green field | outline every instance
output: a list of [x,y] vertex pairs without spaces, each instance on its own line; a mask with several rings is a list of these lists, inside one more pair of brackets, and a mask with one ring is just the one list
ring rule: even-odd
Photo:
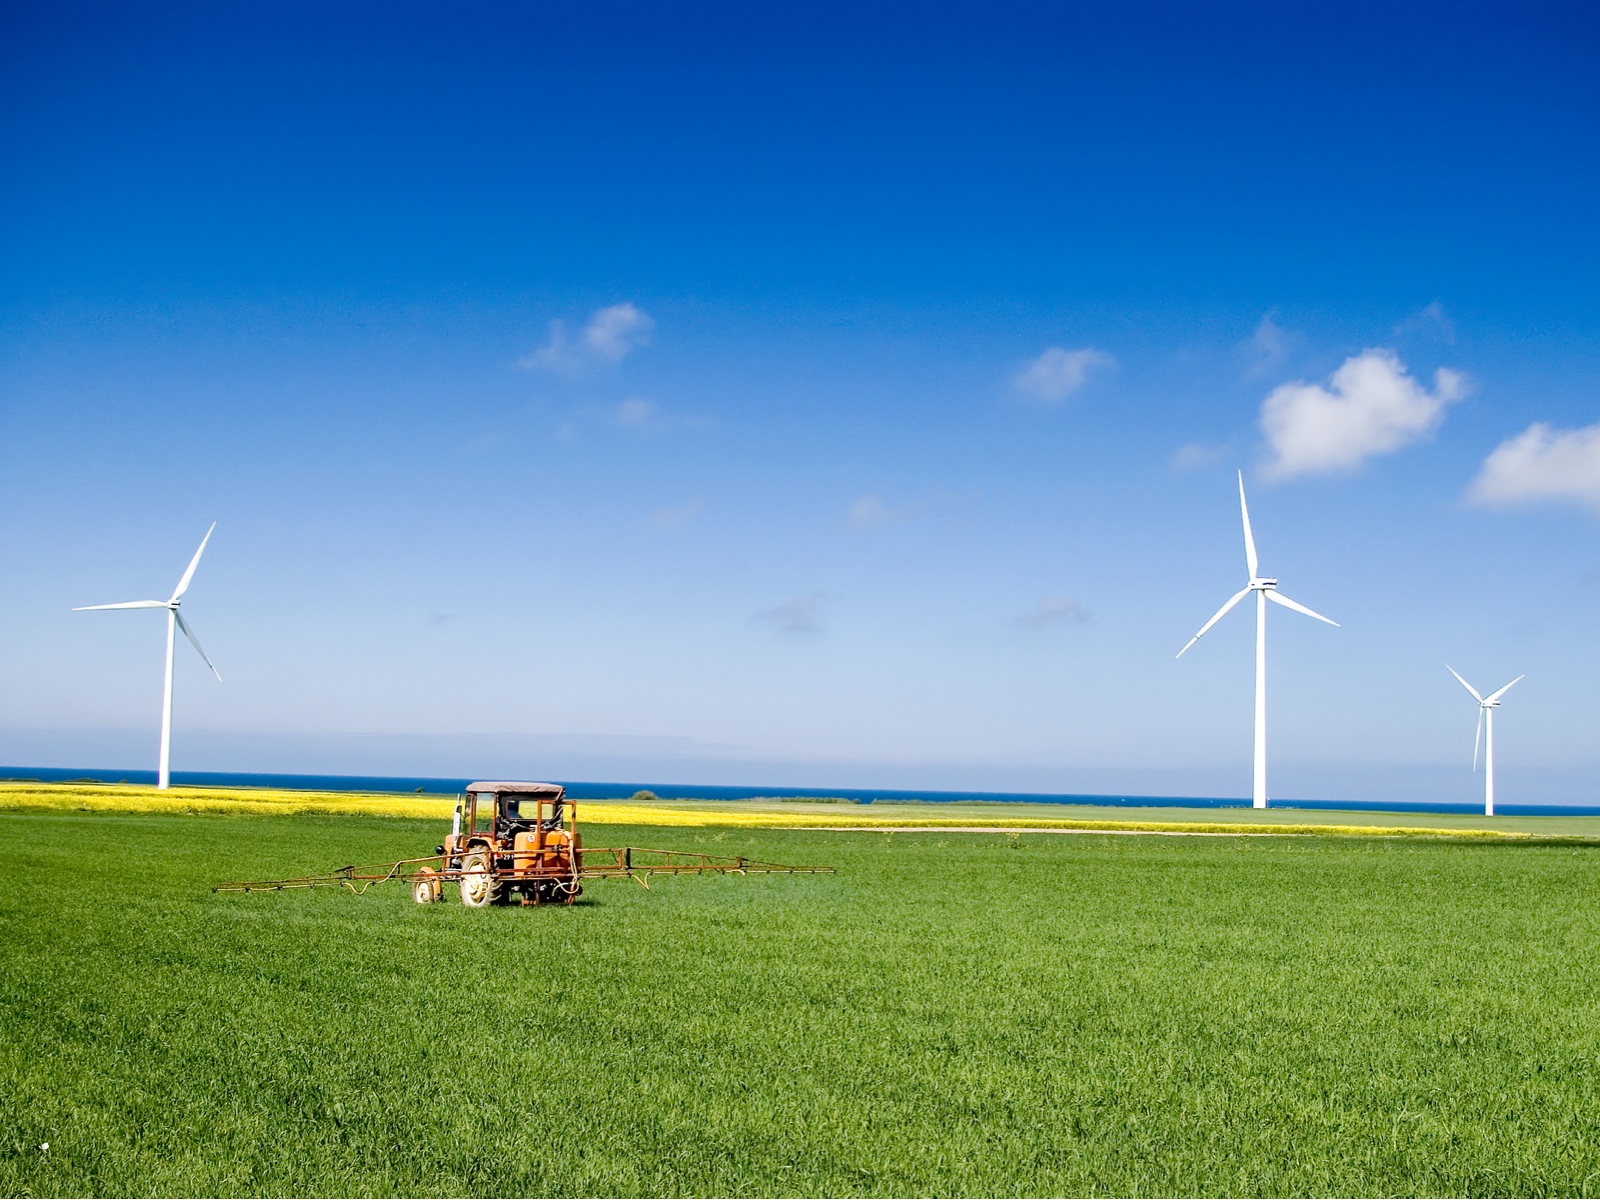
[[648,892],[624,881],[596,885],[578,907],[480,910],[414,905],[402,889],[213,896],[209,884],[424,853],[438,840],[439,823],[357,816],[202,816],[0,812],[0,1194],[134,1194],[1582,1194],[1600,1189],[1600,847],[1364,837],[1194,838],[593,827],[589,840],[835,864],[837,876],[657,879]]

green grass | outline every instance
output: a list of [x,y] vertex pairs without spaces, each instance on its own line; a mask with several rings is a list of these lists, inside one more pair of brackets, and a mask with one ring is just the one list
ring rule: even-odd
[[1583,846],[1337,838],[1265,839],[593,828],[589,839],[836,864],[837,876],[657,879],[648,893],[629,883],[596,884],[579,907],[466,911],[457,904],[416,907],[403,889],[213,896],[207,886],[429,851],[439,824],[382,818],[122,815],[0,812],[0,1194],[149,1194],[1580,1194],[1600,1187],[1600,849]]

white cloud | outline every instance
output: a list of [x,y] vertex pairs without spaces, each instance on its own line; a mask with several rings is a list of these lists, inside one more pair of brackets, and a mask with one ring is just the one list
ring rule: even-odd
[[550,323],[550,340],[545,346],[520,359],[517,365],[524,368],[550,370],[560,374],[576,375],[594,361],[617,362],[637,347],[647,344],[654,325],[653,319],[629,301],[597,310],[591,317],[575,343],[569,338],[564,322],[557,320]]
[[876,495],[868,495],[859,499],[850,507],[846,520],[850,528],[869,528],[899,523],[905,520],[908,515],[904,512],[892,509]]
[[582,335],[584,346],[594,355],[612,361],[618,361],[639,346],[647,344],[654,325],[653,319],[629,301],[598,310],[591,318]]
[[803,634],[817,634],[821,632],[820,610],[824,598],[822,593],[818,592],[798,597],[759,614],[758,618],[769,623],[782,633]]
[[1261,425],[1275,457],[1266,465],[1267,476],[1277,478],[1355,470],[1370,456],[1392,453],[1432,433],[1442,421],[1447,407],[1467,394],[1466,376],[1441,367],[1436,373],[1432,393],[1410,378],[1398,357],[1391,350],[1373,349],[1347,359],[1332,375],[1329,388],[1300,381],[1281,385],[1265,398],[1261,410]]
[[1569,430],[1557,430],[1544,423],[1535,423],[1522,433],[1502,443],[1488,456],[1467,495],[1470,502],[1493,507],[1504,507],[1545,502],[1566,502],[1584,505],[1600,513],[1600,424]]
[[1017,619],[1017,623],[1023,627],[1034,630],[1042,629],[1055,624],[1080,624],[1088,620],[1089,615],[1075,599],[1063,595],[1043,598],[1028,612]]
[[1052,405],[1061,403],[1086,383],[1092,372],[1114,368],[1118,363],[1110,354],[1091,348],[1086,348],[1069,351],[1059,347],[1050,347],[1031,362],[1013,378],[1013,386],[1019,392],[1042,404]]

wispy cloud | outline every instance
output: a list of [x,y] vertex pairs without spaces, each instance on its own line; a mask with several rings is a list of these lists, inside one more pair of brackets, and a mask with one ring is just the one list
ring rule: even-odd
[[1013,377],[1012,384],[1016,391],[1033,402],[1045,405],[1060,404],[1086,384],[1093,373],[1112,369],[1118,366],[1115,358],[1109,354],[1093,348],[1070,350],[1051,346]]
[[1547,503],[1575,503],[1600,513],[1600,423],[1573,430],[1558,430],[1545,423],[1535,423],[1522,433],[1502,443],[1487,458],[1466,496],[1469,502],[1490,507],[1507,507]]
[[1067,596],[1054,596],[1041,599],[1031,610],[1016,619],[1016,624],[1028,630],[1039,630],[1055,625],[1080,624],[1088,620],[1090,614],[1074,599]]
[[1279,325],[1276,320],[1276,310],[1272,310],[1262,316],[1251,336],[1243,346],[1248,363],[1245,372],[1246,378],[1256,378],[1277,373],[1302,339]]
[[570,375],[579,372],[584,364],[583,356],[571,345],[563,321],[555,320],[549,324],[549,340],[546,345],[518,360],[517,366],[526,369],[542,369]]
[[1207,465],[1220,459],[1232,449],[1233,442],[1229,441],[1213,446],[1209,446],[1199,443],[1189,443],[1182,446],[1172,455],[1172,465],[1179,470],[1188,470]]
[[613,424],[630,429],[642,429],[656,420],[658,415],[658,406],[648,398],[637,396],[622,400],[611,412],[609,419]]
[[1466,395],[1469,383],[1463,374],[1440,367],[1436,373],[1432,393],[1409,377],[1403,364],[1392,350],[1372,349],[1347,359],[1333,374],[1327,387],[1298,381],[1275,388],[1262,404],[1260,423],[1274,456],[1264,469],[1270,478],[1284,479],[1299,475],[1335,473],[1358,469],[1370,456],[1392,453],[1432,433],[1443,420],[1446,408]]
[[564,375],[578,375],[589,365],[599,362],[616,363],[640,346],[647,344],[655,323],[650,316],[630,302],[596,310],[575,340],[569,336],[564,321],[551,321],[549,340],[546,345],[519,360],[518,365],[525,368],[549,370]]
[[1436,299],[1395,327],[1394,334],[1396,338],[1418,333],[1427,334],[1448,344],[1455,344],[1455,331],[1453,323],[1440,301]]
[[659,528],[674,529],[684,526],[707,507],[705,500],[695,498],[675,508],[657,508],[650,514],[650,523]]
[[815,592],[797,597],[759,614],[757,619],[769,624],[777,631],[784,634],[813,635],[822,633],[821,610],[824,600],[823,592]]
[[870,494],[860,498],[851,505],[846,516],[846,525],[857,530],[901,523],[908,519],[909,511],[892,509],[879,496]]
[[663,436],[674,432],[706,430],[716,423],[709,417],[665,408],[653,399],[642,395],[633,395],[616,402],[579,404],[569,411],[556,434],[559,441],[572,442],[600,427],[636,436]]

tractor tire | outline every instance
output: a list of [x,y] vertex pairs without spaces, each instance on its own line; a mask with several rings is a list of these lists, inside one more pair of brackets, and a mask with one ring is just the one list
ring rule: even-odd
[[462,904],[467,907],[485,907],[498,901],[502,885],[494,876],[491,856],[485,851],[474,851],[462,861],[460,883],[460,896]]
[[416,876],[413,881],[413,899],[420,904],[427,904],[435,902],[441,898],[440,891],[440,883],[437,875],[431,870],[425,869]]

